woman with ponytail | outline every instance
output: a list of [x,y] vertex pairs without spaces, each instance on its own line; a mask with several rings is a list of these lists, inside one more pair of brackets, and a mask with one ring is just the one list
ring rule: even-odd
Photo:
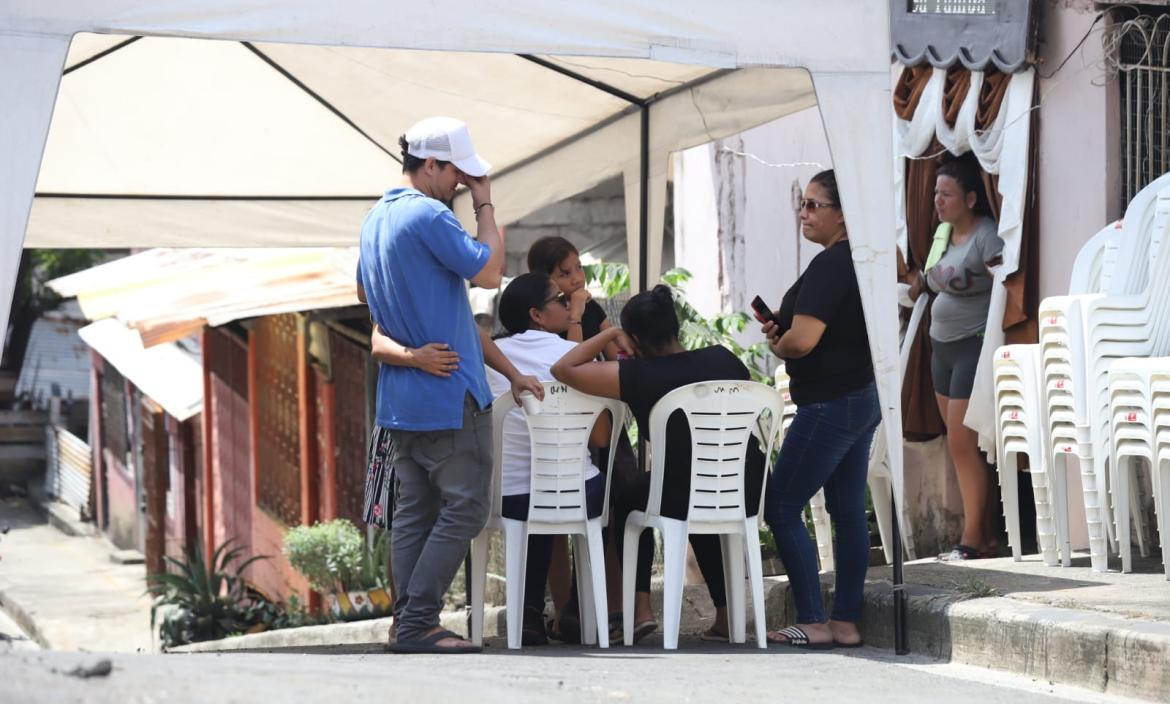
[[[750,380],[749,370],[732,352],[719,345],[688,351],[681,346],[672,290],[661,285],[632,297],[621,312],[621,328],[606,328],[565,354],[552,368],[553,377],[584,393],[620,400],[628,404],[640,428],[648,429],[650,410],[668,392],[695,382],[721,380]],[[685,519],[689,498],[691,442],[688,426],[680,411],[668,419],[664,449],[665,471],[662,498],[662,515]],[[715,622],[700,636],[705,639],[726,641],[728,634],[725,586],[719,537],[714,535],[691,535],[690,541],[716,610]],[[653,549],[648,529],[642,533],[637,566],[623,565],[623,569],[637,568],[634,641],[653,633],[657,628],[650,602],[650,571]],[[622,538],[626,516],[633,510],[644,510],[649,496],[650,474],[640,473],[626,481],[610,486],[615,508],[612,530],[617,541]],[[764,456],[753,437],[748,453],[746,490],[749,510],[758,505],[763,482]],[[614,344],[633,357],[616,361],[595,361],[607,345]]]

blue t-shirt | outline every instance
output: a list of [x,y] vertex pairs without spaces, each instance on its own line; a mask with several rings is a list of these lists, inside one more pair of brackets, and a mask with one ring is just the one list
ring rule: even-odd
[[392,188],[366,216],[361,232],[358,282],[363,286],[373,319],[386,335],[412,348],[433,342],[447,343],[459,356],[458,369],[447,379],[412,368],[379,364],[376,423],[381,427],[415,431],[457,429],[462,427],[464,395],[470,392],[483,410],[493,399],[484,371],[483,353],[464,283],[480,272],[490,257],[490,249],[469,236],[448,207],[412,188]]

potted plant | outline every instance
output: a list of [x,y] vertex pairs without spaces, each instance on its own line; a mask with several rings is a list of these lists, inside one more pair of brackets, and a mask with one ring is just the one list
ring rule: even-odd
[[283,551],[293,568],[306,578],[311,588],[325,594],[333,612],[340,619],[350,621],[389,615],[391,608],[391,601],[388,591],[388,549],[385,531],[379,531],[372,541],[365,540],[358,529],[347,519],[336,519],[328,522],[319,522],[311,526],[298,526],[289,530],[284,537]]

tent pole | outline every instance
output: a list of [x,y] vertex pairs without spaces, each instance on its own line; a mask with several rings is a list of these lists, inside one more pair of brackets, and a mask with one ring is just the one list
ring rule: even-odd
[[640,191],[639,214],[639,292],[644,292],[651,288],[648,281],[648,249],[649,243],[648,220],[649,164],[650,105],[643,105],[640,112]]
[[894,643],[895,655],[904,655],[909,654],[908,640],[906,631],[907,609],[906,594],[904,590],[904,577],[903,573],[904,557],[895,497],[892,492],[890,497],[893,532],[892,540],[893,568]]

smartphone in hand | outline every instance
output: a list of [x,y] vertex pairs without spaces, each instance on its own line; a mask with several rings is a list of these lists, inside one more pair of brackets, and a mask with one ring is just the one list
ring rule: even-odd
[[762,324],[770,321],[779,324],[774,315],[771,308],[765,303],[760,296],[755,296],[750,305],[753,310],[755,318]]

